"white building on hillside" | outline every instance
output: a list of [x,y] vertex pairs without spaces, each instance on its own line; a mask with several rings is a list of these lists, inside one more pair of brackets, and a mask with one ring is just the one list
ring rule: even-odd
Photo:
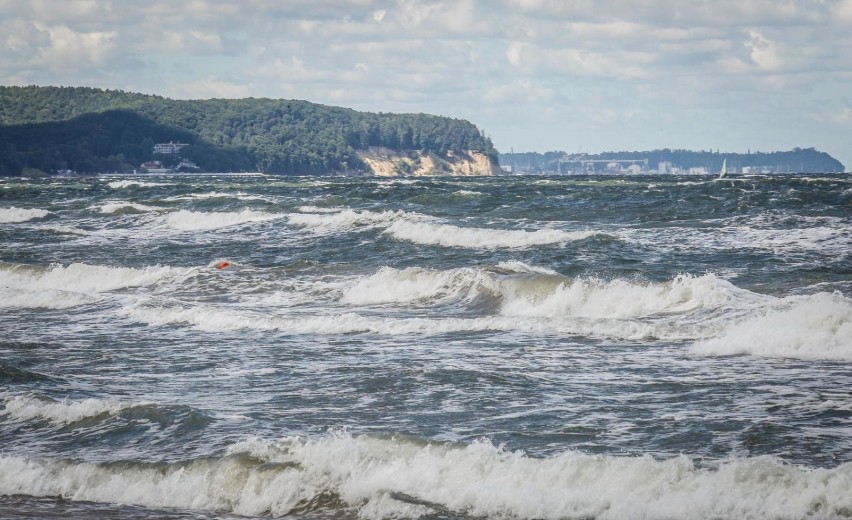
[[165,154],[179,154],[181,148],[188,145],[188,143],[175,143],[170,141],[169,143],[158,143],[154,145],[153,150],[154,153]]

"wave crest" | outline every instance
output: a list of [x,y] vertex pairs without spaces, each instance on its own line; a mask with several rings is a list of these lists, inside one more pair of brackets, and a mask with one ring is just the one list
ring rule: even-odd
[[740,518],[792,518],[845,516],[852,507],[847,484],[852,477],[852,463],[829,469],[809,469],[787,465],[772,457],[733,459],[711,468],[699,468],[686,456],[660,461],[649,457],[618,457],[567,452],[548,458],[533,458],[521,452],[509,452],[482,441],[463,446],[438,445],[337,434],[318,439],[287,438],[273,444],[256,439],[234,445],[226,456],[171,463],[86,463],[58,460],[35,460],[12,456],[0,456],[0,493],[60,496],[77,500],[130,503],[144,506],[226,511],[246,515],[285,515],[309,511],[342,509],[370,519],[409,517],[445,512],[475,516],[527,519]]
[[541,229],[533,231],[459,227],[454,225],[401,220],[393,222],[385,232],[396,239],[426,245],[438,245],[446,247],[458,247],[478,249],[514,248],[521,249],[544,245],[564,243],[586,239],[599,233],[595,231],[579,231],[571,232],[553,229]]
[[729,327],[719,336],[698,342],[691,346],[690,351],[695,354],[706,355],[726,355],[747,354],[768,357],[785,357],[805,359],[852,360],[852,300],[837,293],[823,293],[802,297],[790,297]]
[[11,223],[18,223],[45,217],[51,213],[47,210],[35,208],[36,209],[30,209],[15,207],[9,207],[5,208],[0,208],[0,224]]
[[282,215],[253,211],[248,209],[238,212],[198,212],[187,210],[181,210],[168,214],[165,218],[165,222],[170,228],[181,231],[207,230],[233,226],[255,222],[260,222],[282,218]]
[[189,275],[194,271],[190,269],[157,266],[142,268],[124,268],[74,263],[67,266],[54,266],[48,269],[43,269],[24,265],[0,263],[0,292],[4,296],[0,301],[0,307],[24,307],[61,309],[95,302],[99,300],[102,293],[119,289],[152,285],[169,278],[178,278]]

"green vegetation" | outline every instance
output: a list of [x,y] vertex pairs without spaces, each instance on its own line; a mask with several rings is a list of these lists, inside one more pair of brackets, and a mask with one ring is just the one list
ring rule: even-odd
[[363,173],[369,170],[356,153],[371,147],[381,147],[403,152],[414,150],[446,157],[449,152],[460,153],[470,150],[484,153],[496,163],[497,153],[492,144],[475,126],[467,121],[423,114],[376,114],[294,100],[253,99],[173,100],[157,96],[89,88],[28,86],[0,88],[0,175],[19,175],[24,168],[36,168],[44,171],[71,170],[83,173],[114,171],[131,171],[145,161],[153,159],[152,146],[154,142],[180,141],[191,144],[180,151],[182,157],[195,161],[203,171],[240,171],[249,170],[287,174]]
[[[710,151],[697,151],[664,149],[651,151],[613,152],[605,152],[598,154],[576,154],[572,156],[560,151],[541,153],[530,152],[509,154],[499,154],[500,164],[510,166],[516,171],[531,173],[571,173],[579,169],[594,167],[597,172],[606,168],[607,161],[643,161],[647,159],[649,169],[656,170],[660,163],[667,162],[672,166],[683,169],[696,168],[704,168],[709,172],[718,172],[726,160],[727,170],[736,172],[748,166],[759,171],[803,173],[801,172],[844,172],[844,166],[830,155],[812,148],[796,148],[790,151],[735,153],[722,153]],[[593,164],[587,161],[598,161]]]

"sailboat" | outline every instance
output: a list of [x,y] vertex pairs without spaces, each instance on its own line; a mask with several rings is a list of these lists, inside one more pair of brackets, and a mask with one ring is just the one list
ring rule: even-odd
[[724,161],[723,162],[720,173],[718,178],[722,179],[727,177],[726,158],[722,160]]

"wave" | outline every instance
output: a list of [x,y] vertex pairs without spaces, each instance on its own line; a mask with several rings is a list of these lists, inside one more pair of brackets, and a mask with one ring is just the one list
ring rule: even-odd
[[255,222],[262,222],[282,218],[283,215],[254,211],[248,209],[238,212],[198,212],[186,210],[181,210],[171,213],[164,217],[165,222],[169,228],[182,231],[207,230],[233,226]]
[[135,405],[128,403],[123,403],[116,401],[90,398],[80,401],[70,401],[66,400],[58,401],[48,398],[29,395],[14,395],[12,396],[1,396],[5,402],[5,407],[0,412],[12,418],[20,420],[45,419],[55,424],[66,424],[76,422],[86,418],[94,417],[106,414],[113,414],[127,407]]
[[101,213],[114,214],[139,213],[143,213],[157,211],[164,208],[129,202],[119,202],[115,202],[105,203],[97,207]]
[[14,207],[0,208],[0,224],[11,223],[18,223],[45,217],[51,213],[46,210],[37,208],[33,209],[18,208],[13,206]]
[[225,192],[217,192],[198,193],[193,193],[168,197],[162,200],[169,201],[200,200],[218,198],[230,198],[245,201],[272,201],[271,197],[267,197],[258,195],[250,195],[244,192],[229,193]]
[[438,245],[446,247],[458,247],[478,249],[515,248],[521,249],[544,245],[565,243],[582,240],[597,235],[597,231],[577,231],[571,232],[553,229],[541,229],[533,231],[459,227],[455,225],[399,220],[394,222],[387,228],[386,233],[397,239],[424,245]]
[[46,308],[62,309],[95,302],[99,300],[101,294],[110,291],[132,287],[149,286],[167,279],[178,279],[192,274],[195,270],[191,269],[156,266],[143,268],[130,268],[102,266],[74,263],[67,266],[56,265],[46,269],[17,264],[0,264],[0,307]]
[[738,299],[759,300],[760,296],[738,288],[729,282],[710,274],[695,276],[683,274],[676,277],[670,282],[660,283],[637,283],[622,279],[607,281],[591,278],[577,278],[558,285],[552,292],[535,292],[510,299],[502,310],[504,314],[517,316],[555,317],[568,316],[594,318],[639,318],[657,315],[680,314],[702,308],[718,308],[730,304]]
[[352,312],[322,315],[295,315],[284,317],[256,312],[240,312],[227,307],[203,304],[192,306],[155,306],[137,305],[126,307],[121,311],[129,319],[155,326],[178,325],[189,326],[204,332],[227,332],[247,330],[274,331],[292,334],[315,334],[330,335],[364,333],[391,335],[418,334],[429,335],[457,332],[469,332],[503,330],[537,330],[542,327],[534,327],[530,324],[517,324],[513,320],[497,317],[469,318],[427,318],[407,317],[399,318],[366,316]]
[[413,219],[418,220],[426,217],[421,215],[398,210],[390,210],[379,212],[363,211],[346,210],[330,212],[324,210],[307,213],[296,213],[288,216],[288,221],[291,225],[309,229],[314,232],[323,234],[342,230],[357,229],[373,229],[377,227],[386,227],[401,219]]
[[171,184],[163,183],[159,183],[135,180],[123,180],[119,181],[112,181],[107,184],[110,188],[117,189],[122,189],[134,186],[139,187],[153,187],[168,186]]
[[817,360],[852,360],[852,300],[837,293],[823,293],[806,296],[788,297],[741,322],[732,325],[719,336],[696,343],[689,348],[692,353],[703,355],[729,355],[746,354],[767,357],[784,357]]
[[0,381],[16,383],[26,383],[40,381],[49,381],[54,379],[46,375],[40,373],[22,369],[17,367],[0,362]]
[[516,287],[523,286],[530,290],[536,290],[536,286],[542,286],[540,290],[551,290],[568,279],[549,269],[531,266],[519,261],[510,261],[486,268],[463,268],[440,270],[415,267],[403,269],[384,267],[372,275],[359,279],[343,291],[340,302],[349,305],[366,305],[384,303],[407,303],[418,302],[434,304],[460,300],[472,301],[478,297],[485,296],[503,298],[520,291]]
[[420,268],[409,268],[401,270],[388,267],[384,267],[376,273],[366,278],[361,279],[343,292],[340,302],[351,305],[365,305],[383,303],[399,303],[423,300],[433,301],[459,297],[474,297],[478,286],[486,285],[490,282],[487,273],[480,269],[464,268],[442,271]]
[[836,518],[849,516],[852,504],[847,484],[852,477],[852,463],[830,468],[795,467],[770,456],[732,459],[707,467],[698,467],[687,455],[661,461],[648,456],[603,456],[569,451],[547,458],[535,458],[518,451],[508,451],[483,440],[466,445],[431,444],[337,433],[317,439],[286,438],[274,443],[252,438],[232,446],[224,456],[160,463],[121,462],[97,463],[0,455],[0,493],[63,497],[67,499],[199,510],[214,510],[250,516],[266,515],[279,516],[318,512],[355,514],[364,519],[415,518],[427,515],[539,519],[633,519],[640,518],[719,519]]

